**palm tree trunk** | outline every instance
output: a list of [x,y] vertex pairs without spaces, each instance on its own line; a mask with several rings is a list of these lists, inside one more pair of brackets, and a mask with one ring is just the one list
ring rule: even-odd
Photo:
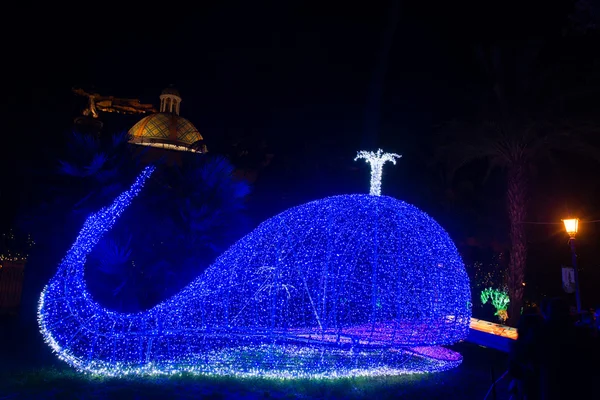
[[510,253],[508,271],[508,285],[510,301],[509,306],[509,325],[515,326],[520,316],[525,287],[525,273],[527,258],[527,244],[524,225],[522,222],[526,219],[527,207],[527,181],[526,166],[522,163],[514,163],[508,167],[507,186],[507,200],[510,229],[509,235],[510,243]]

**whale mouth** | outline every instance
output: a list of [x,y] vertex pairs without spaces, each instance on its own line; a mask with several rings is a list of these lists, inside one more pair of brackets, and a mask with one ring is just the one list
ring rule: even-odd
[[[456,367],[462,362],[461,354],[440,346],[463,340],[468,330],[470,311],[466,306],[469,295],[466,273],[455,278],[446,278],[442,273],[434,249],[426,248],[425,261],[417,266],[432,269],[431,278],[440,285],[429,284],[428,301],[416,315],[402,311],[402,301],[416,305],[419,297],[404,295],[392,301],[389,294],[412,288],[412,284],[403,286],[397,270],[383,271],[386,284],[395,291],[380,289],[369,275],[337,272],[345,283],[365,280],[342,294],[326,291],[325,280],[300,265],[321,265],[312,258],[320,249],[312,240],[317,233],[307,234],[306,255],[297,258],[292,268],[274,267],[292,259],[288,241],[296,236],[285,237],[275,246],[275,235],[285,224],[273,217],[233,246],[199,277],[176,295],[147,311],[129,314],[108,310],[95,302],[87,290],[83,272],[87,256],[103,234],[109,231],[152,173],[152,167],[145,169],[130,189],[122,194],[111,204],[89,217],[55,275],[41,294],[38,311],[38,320],[42,336],[58,357],[80,371],[107,376],[192,374],[279,378],[334,378],[364,376],[384,376],[443,371]],[[361,206],[347,210],[348,215],[362,215],[363,208],[375,201],[394,210],[396,200],[373,196],[363,197],[351,195],[320,200]],[[387,255],[381,250],[379,256],[382,265],[396,268],[396,253]],[[331,235],[345,247],[354,236]],[[456,269],[462,265],[454,248],[449,257]],[[250,247],[256,240],[265,253],[256,255]],[[329,254],[345,261],[350,253],[341,252]],[[402,211],[413,217],[418,213],[403,207]],[[344,216],[327,220],[333,223],[344,221]],[[251,274],[238,282],[235,275]],[[309,203],[311,209],[319,210],[320,204]],[[465,292],[456,297],[455,285]],[[336,312],[326,319],[328,307]],[[403,216],[398,211],[381,215]],[[353,228],[354,235],[369,235]],[[421,282],[422,271],[418,270],[416,281]],[[444,236],[440,244],[450,239]]]

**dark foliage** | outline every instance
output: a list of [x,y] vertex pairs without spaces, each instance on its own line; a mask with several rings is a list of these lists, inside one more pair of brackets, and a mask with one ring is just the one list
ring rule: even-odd
[[[504,186],[508,226],[509,258],[508,288],[511,300],[509,315],[514,325],[525,297],[528,245],[524,222],[528,220],[532,194],[541,173],[555,172],[556,168],[549,168],[556,160],[565,159],[565,154],[600,160],[600,154],[595,117],[585,100],[589,93],[590,82],[597,79],[597,72],[581,66],[576,70],[570,61],[573,37],[552,35],[545,39],[534,32],[524,32],[519,41],[512,41],[497,37],[491,37],[476,47],[476,53],[486,77],[487,89],[481,96],[481,108],[477,117],[449,122],[439,131],[436,160],[443,160],[450,182],[463,167],[476,163],[485,170],[484,181],[494,169],[499,171],[495,176],[501,178],[497,184]],[[556,33],[568,23],[564,20],[558,20],[546,28]]]
[[[157,161],[158,169],[134,206],[128,210],[112,232],[99,243],[89,260],[90,290],[106,305],[120,310],[133,311],[150,306],[174,293],[196,276],[219,254],[247,229],[243,210],[249,187],[246,181],[234,177],[234,167],[226,158],[188,153],[178,157],[179,163],[167,163],[165,158]],[[127,133],[102,136],[73,133],[69,138],[64,153],[59,155],[56,166],[40,173],[39,195],[23,208],[19,221],[20,231],[29,232],[38,239],[39,245],[31,256],[26,276],[25,311],[33,316],[34,303],[41,288],[54,271],[54,267],[74,239],[85,218],[91,213],[108,204],[130,185],[145,164],[147,149],[129,145]]]
[[88,273],[91,292],[105,305],[123,311],[136,311],[150,307],[180,290],[199,274],[236,239],[248,230],[247,221],[243,212],[245,199],[249,192],[249,187],[245,180],[235,179],[233,167],[225,157],[191,155],[183,158],[182,165],[160,165],[141,195],[117,223],[114,229],[102,239],[91,255]]

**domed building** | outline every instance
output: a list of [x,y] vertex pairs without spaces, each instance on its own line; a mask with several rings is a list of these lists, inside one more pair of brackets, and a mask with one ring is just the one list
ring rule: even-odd
[[130,143],[146,146],[171,150],[203,153],[207,152],[203,137],[192,123],[179,115],[182,99],[177,90],[173,88],[168,88],[163,90],[160,96],[160,112],[147,116],[135,124],[128,132],[131,136]]

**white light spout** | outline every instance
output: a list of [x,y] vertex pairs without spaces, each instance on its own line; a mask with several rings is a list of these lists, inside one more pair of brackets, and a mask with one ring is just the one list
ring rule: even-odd
[[380,149],[376,152],[359,151],[354,161],[361,159],[365,159],[370,164],[371,168],[370,195],[381,196],[381,187],[382,171],[384,163],[389,161],[396,165],[396,158],[401,158],[401,155],[393,153],[384,153],[382,149]]

